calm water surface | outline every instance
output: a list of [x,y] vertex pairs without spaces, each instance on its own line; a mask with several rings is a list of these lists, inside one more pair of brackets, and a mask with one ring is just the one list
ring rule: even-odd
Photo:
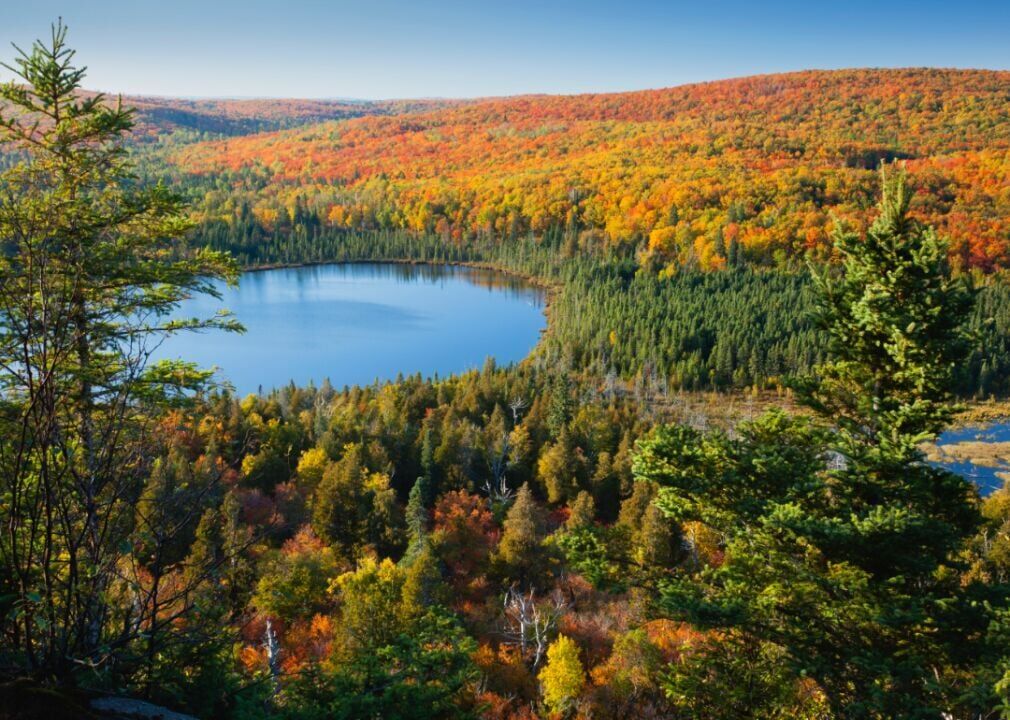
[[243,335],[222,332],[184,333],[169,339],[159,350],[159,358],[181,358],[219,369],[218,377],[232,383],[240,395],[281,386],[293,380],[298,385],[328,379],[337,387],[396,378],[397,374],[447,375],[480,366],[491,356],[501,365],[519,361],[531,351],[545,325],[543,292],[514,277],[479,269],[438,265],[340,264],[252,272],[243,275],[238,288],[223,288],[223,301],[201,296],[185,303],[178,314],[183,317],[207,317],[222,307],[232,311],[247,330]]
[[[954,428],[943,433],[937,442],[940,446],[965,442],[1006,443],[1010,441],[1010,421]],[[971,479],[979,488],[981,495],[986,496],[1003,486],[1003,480],[999,473],[1006,473],[1010,468],[985,464],[978,464],[967,460],[963,461],[954,461],[939,463],[939,465]]]

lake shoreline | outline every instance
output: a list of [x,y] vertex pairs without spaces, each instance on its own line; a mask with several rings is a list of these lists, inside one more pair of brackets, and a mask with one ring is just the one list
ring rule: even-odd
[[[364,265],[371,264],[463,267],[491,271],[517,278],[545,292],[543,311],[546,322],[533,349],[519,363],[529,362],[541,348],[544,337],[552,331],[553,302],[556,294],[563,290],[563,283],[487,261],[437,260],[423,260],[404,258],[371,258],[296,262],[292,263],[267,263],[242,266],[242,273],[255,273],[273,270],[340,265]],[[715,409],[713,397],[744,402],[758,398],[758,405],[766,408],[772,406],[779,407],[791,413],[800,412],[789,396],[768,387],[755,395],[745,387],[725,390],[683,390],[676,393],[703,400],[702,404]],[[1002,400],[965,400],[966,409],[955,416],[948,430],[959,430],[1010,421],[1010,398]]]

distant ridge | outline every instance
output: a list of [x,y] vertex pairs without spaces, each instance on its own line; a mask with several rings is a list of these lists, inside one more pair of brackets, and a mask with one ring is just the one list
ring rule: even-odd
[[[428,111],[447,105],[450,101],[425,100],[366,101],[362,100],[276,98],[183,98],[137,95],[122,95],[123,103],[138,110],[138,139],[148,139],[163,133],[185,130],[211,134],[232,136],[284,129],[331,120],[346,119],[371,115],[393,115],[407,112]],[[121,96],[114,93],[102,93],[112,103]]]

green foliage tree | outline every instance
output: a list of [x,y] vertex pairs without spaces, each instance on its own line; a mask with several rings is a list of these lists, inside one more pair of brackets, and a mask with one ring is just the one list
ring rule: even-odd
[[[223,254],[208,250],[185,251],[179,239],[189,228],[181,199],[163,186],[138,184],[124,141],[134,124],[133,111],[102,96],[80,93],[85,70],[74,67],[74,52],[66,46],[66,28],[57,23],[50,38],[19,54],[10,69],[15,79],[0,86],[0,138],[20,159],[0,175],[0,503],[4,507],[5,531],[0,542],[0,563],[18,610],[0,617],[0,633],[24,674],[68,680],[84,668],[129,673],[134,665],[127,661],[139,641],[169,633],[186,603],[164,613],[140,575],[119,572],[137,561],[130,540],[134,507],[156,452],[150,441],[150,420],[206,384],[210,375],[185,362],[149,362],[153,348],[165,336],[188,329],[239,329],[229,318],[170,319],[180,301],[198,292],[217,296],[216,281],[236,279],[235,265]],[[165,527],[156,543],[173,540]],[[148,559],[159,554],[148,542]]]
[[528,485],[523,485],[516,494],[516,498],[503,523],[504,530],[494,558],[504,574],[524,586],[534,585],[543,579],[548,569],[549,553],[543,542],[546,536],[546,520],[545,513],[536,502]]
[[662,678],[668,699],[679,712],[693,720],[820,720],[831,716],[817,690],[809,683],[798,681],[785,660],[780,646],[735,633],[727,633],[697,644],[689,650],[690,655],[679,662],[672,663]]
[[340,636],[335,650],[338,656],[343,654],[349,657],[364,650],[371,650],[390,643],[402,630],[405,624],[402,611],[403,587],[406,572],[388,559],[380,562],[365,558],[358,568],[342,575],[335,580],[333,589],[340,601]]
[[949,422],[954,408],[952,394],[954,370],[971,348],[963,325],[974,307],[975,293],[968,284],[969,276],[952,274],[948,262],[948,246],[932,228],[924,227],[908,213],[912,197],[903,173],[892,179],[883,177],[879,215],[864,236],[839,227],[834,236],[835,248],[841,259],[840,273],[830,267],[815,275],[816,299],[815,319],[828,338],[831,360],[819,367],[815,378],[797,384],[805,403],[827,417],[833,418],[854,447],[880,447],[881,452],[897,453],[899,461],[918,457],[916,449],[920,441],[937,435]]
[[886,183],[879,215],[863,243],[841,231],[835,240],[843,261],[841,276],[821,283],[820,321],[833,339],[834,360],[801,385],[801,396],[827,423],[773,412],[740,428],[735,439],[717,433],[704,437],[686,428],[664,427],[642,445],[634,464],[637,476],[660,484],[659,506],[672,520],[700,522],[723,537],[723,562],[694,572],[684,571],[665,587],[664,606],[671,614],[706,627],[735,629],[760,642],[775,644],[795,677],[815,680],[834,716],[849,718],[937,718],[971,682],[965,678],[987,622],[983,604],[959,581],[956,554],[979,523],[973,489],[964,478],[925,464],[918,444],[936,434],[948,417],[953,364],[966,348],[959,321],[970,308],[971,293],[950,274],[943,243],[908,217],[909,196],[900,177]]
[[274,551],[266,558],[251,603],[257,611],[275,618],[290,620],[305,620],[326,609],[330,605],[329,586],[338,576],[342,566],[333,549],[326,546],[308,530],[304,530],[279,551]]
[[408,571],[389,561],[364,560],[356,570],[343,574],[331,584],[340,608],[333,655],[326,667],[296,679],[285,692],[285,712],[294,718],[348,718],[375,717],[411,720],[429,718],[460,718],[468,716],[462,693],[476,677],[470,656],[476,647],[450,613],[437,605],[419,606],[420,570],[427,563],[419,558]]
[[572,382],[566,373],[560,372],[554,379],[551,385],[548,397],[547,428],[552,438],[559,438],[562,431],[571,419],[573,413]]
[[353,560],[363,549],[370,548],[385,556],[397,548],[401,549],[400,536],[403,520],[402,509],[397,506],[394,492],[390,486],[388,477],[381,473],[370,473],[365,464],[364,448],[359,444],[353,443],[345,446],[343,456],[338,462],[330,464],[325,470],[312,502],[312,527],[320,538],[334,545],[345,558]]
[[425,613],[404,631],[395,635],[388,643],[354,655],[324,671],[309,673],[295,680],[285,694],[285,717],[301,720],[355,720],[359,718],[382,718],[386,720],[427,720],[431,718],[460,719],[475,717],[465,702],[466,691],[478,677],[471,657],[476,645],[451,615],[437,609]]
[[407,548],[405,557],[408,561],[424,550],[428,540],[428,511],[425,506],[426,482],[422,476],[413,485],[409,494],[406,509]]
[[403,594],[403,602],[404,612],[411,614],[418,614],[436,605],[449,606],[449,592],[444,580],[441,562],[431,544],[426,542],[421,549],[410,560],[404,581]]

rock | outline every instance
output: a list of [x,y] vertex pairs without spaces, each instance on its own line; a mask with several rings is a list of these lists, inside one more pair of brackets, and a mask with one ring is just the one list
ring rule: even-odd
[[90,706],[100,717],[113,718],[120,718],[124,720],[197,720],[192,716],[179,713],[157,705],[143,701],[128,698],[116,697],[102,697],[91,701]]

